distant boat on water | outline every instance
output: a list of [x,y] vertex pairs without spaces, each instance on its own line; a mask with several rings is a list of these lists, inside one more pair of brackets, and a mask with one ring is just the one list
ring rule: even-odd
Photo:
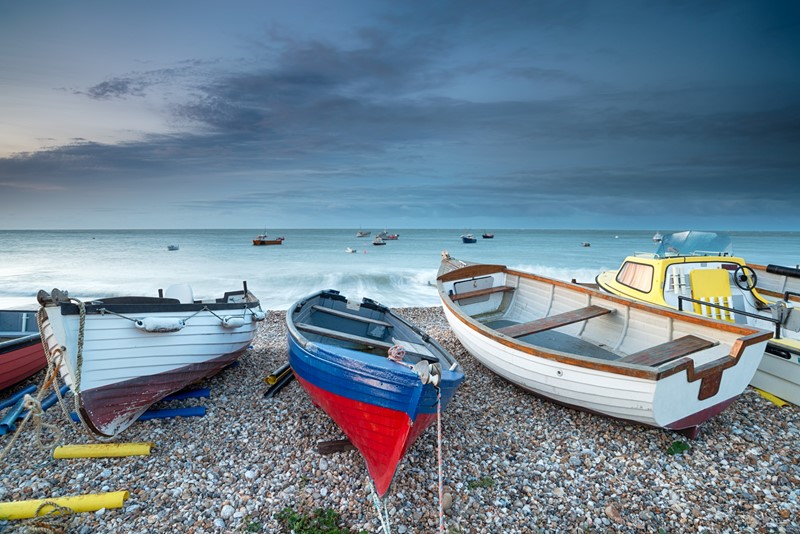
[[346,247],[345,250],[346,253],[355,253],[358,251],[355,249],[350,247]]
[[175,251],[179,250],[179,246],[177,245],[171,244],[173,245],[168,245],[167,250],[170,251]]
[[373,241],[373,245],[379,246],[380,245],[386,245],[385,241],[382,238],[378,236],[376,236]]
[[482,234],[482,238],[485,239],[492,239],[494,238],[494,234],[492,233],[485,232]]
[[654,243],[661,243],[663,238],[663,236],[660,232],[656,232],[653,236],[652,239]]
[[253,241],[253,245],[280,245],[284,242],[284,237],[279,237],[272,239],[265,233],[264,233],[257,236]]
[[369,231],[358,230],[356,234],[356,237],[360,238],[363,237],[369,237],[371,234],[371,232]]
[[478,242],[477,241],[473,234],[463,234],[465,235],[461,235],[462,242],[466,244],[470,244]]

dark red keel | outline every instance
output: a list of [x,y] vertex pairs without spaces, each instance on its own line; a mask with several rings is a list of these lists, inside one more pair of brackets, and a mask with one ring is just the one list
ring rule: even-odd
[[114,436],[129,426],[153,404],[168,395],[215,374],[235,361],[245,352],[246,347],[238,351],[223,355],[207,361],[189,365],[160,374],[139,377],[110,385],[81,392],[81,415],[94,432],[106,436]]

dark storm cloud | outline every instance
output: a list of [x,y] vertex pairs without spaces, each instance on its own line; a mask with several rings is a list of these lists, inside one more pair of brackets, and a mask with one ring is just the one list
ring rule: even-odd
[[[185,133],[142,135],[139,141],[115,144],[81,141],[47,150],[0,159],[0,174],[8,184],[65,184],[76,188],[127,182],[177,184],[191,176],[194,200],[175,199],[176,208],[203,211],[257,210],[277,196],[297,210],[310,202],[343,213],[355,203],[379,212],[420,216],[452,212],[523,218],[591,213],[606,217],[693,213],[711,216],[756,215],[770,209],[788,209],[800,196],[797,175],[800,164],[800,104],[797,77],[777,87],[751,80],[677,79],[662,83],[617,66],[636,50],[603,48],[595,41],[563,51],[546,47],[548,37],[591,27],[597,4],[552,2],[461,2],[420,4],[410,11],[395,3],[381,22],[355,29],[348,44],[297,36],[275,27],[253,48],[259,55],[236,62],[188,60],[172,68],[120,75],[90,86],[80,93],[96,101],[180,94],[167,107],[169,123]],[[679,4],[679,11],[711,19],[727,10],[728,2]],[[202,193],[208,182],[231,181],[230,176],[246,176],[247,190]],[[610,64],[626,76],[598,77],[591,61],[610,56]],[[675,6],[643,2],[637,10],[658,13],[674,10]],[[612,13],[598,20],[604,24],[618,24]],[[586,54],[582,64],[566,60]]]
[[92,87],[88,88],[84,94],[94,99],[104,100],[114,98],[123,98],[129,96],[143,96],[145,88],[149,85],[142,81],[129,78],[118,78],[111,80],[102,82]]

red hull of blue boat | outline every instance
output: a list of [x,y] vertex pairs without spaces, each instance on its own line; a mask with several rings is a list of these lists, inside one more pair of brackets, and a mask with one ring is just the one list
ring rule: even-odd
[[[399,463],[418,437],[435,420],[437,411],[437,391],[431,384],[423,385],[415,373],[403,366],[384,358],[323,344],[316,344],[313,355],[305,350],[289,335],[289,360],[296,377],[316,405],[323,409],[337,424],[363,457],[378,494],[382,496],[387,492]],[[460,372],[445,371],[441,385],[441,410],[443,411],[464,377]]]
[[399,463],[409,448],[434,419],[436,414],[421,414],[413,422],[405,412],[385,408],[362,402],[331,393],[304,380],[298,376],[298,380],[310,396],[315,405],[319,406],[333,419],[364,458],[371,478],[379,495],[383,496],[389,488]]

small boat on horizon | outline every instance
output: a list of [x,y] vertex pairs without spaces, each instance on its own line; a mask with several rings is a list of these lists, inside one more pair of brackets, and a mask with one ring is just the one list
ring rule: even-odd
[[385,241],[380,236],[376,236],[373,241],[372,244],[378,246],[382,245],[386,245]]
[[253,239],[253,245],[281,245],[285,239],[283,236],[272,239],[265,233],[261,233],[257,237]]
[[0,310],[0,391],[10,387],[28,378],[46,367],[47,362],[39,332],[35,310]]
[[371,234],[371,232],[369,231],[358,230],[356,234],[357,239],[358,238],[365,237],[369,237]]
[[170,251],[175,251],[179,250],[179,246],[174,244],[172,244],[167,246],[167,250]]
[[759,364],[771,332],[743,325],[728,324],[615,296],[579,285],[509,268],[503,265],[471,263],[452,258],[445,250],[438,273],[437,286],[446,318],[457,340],[485,367],[518,387],[559,404],[628,421],[678,431],[691,438],[697,437],[701,425],[733,403],[742,393]]
[[485,232],[482,234],[482,238],[485,239],[492,239],[494,238],[494,234],[492,233]]
[[355,253],[358,251],[355,249],[350,247],[346,247],[345,250],[346,253]]
[[800,312],[795,309],[800,301],[800,269],[775,265],[748,264],[743,258],[734,256],[731,238],[714,232],[682,231],[663,235],[655,253],[636,253],[625,258],[618,269],[602,273],[594,280],[600,288],[609,293],[668,308],[682,310],[739,325],[746,325],[774,332],[774,337],[766,344],[764,357],[750,384],[759,389],[796,405],[800,405]]
[[70,297],[67,292],[54,289],[49,293],[41,289],[37,297],[41,307],[38,312],[44,341],[51,353],[62,355],[57,362],[59,374],[77,397],[79,419],[94,433],[104,437],[113,437],[126,429],[153,404],[170,394],[217,373],[237,360],[250,347],[259,321],[265,318],[258,299],[248,291],[245,283],[242,290],[227,292],[219,299],[195,300],[190,286],[184,283],[171,286],[157,297],[131,296],[101,298],[86,302]]
[[460,236],[463,243],[468,244],[472,244],[477,242],[477,240],[474,236],[473,234],[465,234]]
[[[464,378],[460,365],[450,353],[415,325],[400,315],[372,300],[350,301],[335,289],[315,293],[296,302],[286,314],[290,365],[298,381],[316,406],[320,407],[335,422],[364,459],[371,479],[379,496],[383,497],[389,488],[401,461],[414,442],[437,417],[437,410],[443,413]],[[436,464],[434,455],[429,462]]]

